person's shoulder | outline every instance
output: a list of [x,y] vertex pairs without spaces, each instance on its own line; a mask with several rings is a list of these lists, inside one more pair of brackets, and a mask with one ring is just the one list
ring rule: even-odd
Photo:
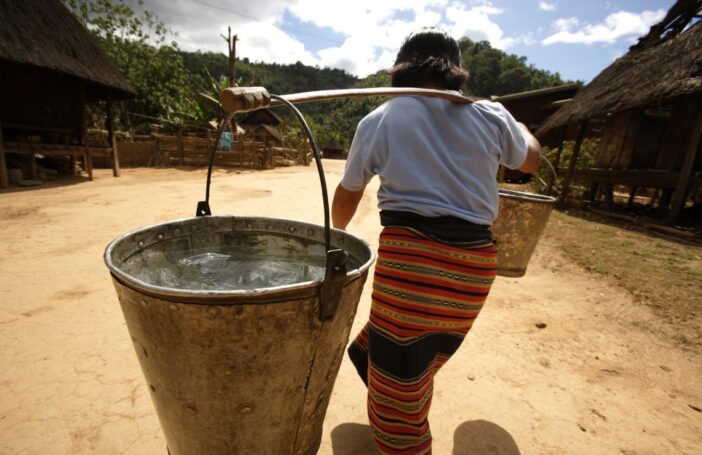
[[387,106],[388,102],[385,102],[367,114],[360,120],[358,124],[357,129],[369,128],[376,127],[380,123],[386,112],[388,107]]
[[474,108],[487,112],[498,114],[503,114],[507,110],[500,102],[488,100],[478,100],[471,104]]
[[485,117],[496,121],[502,122],[506,121],[509,115],[508,110],[500,103],[495,101],[485,100],[480,100],[470,104],[471,108],[479,112]]

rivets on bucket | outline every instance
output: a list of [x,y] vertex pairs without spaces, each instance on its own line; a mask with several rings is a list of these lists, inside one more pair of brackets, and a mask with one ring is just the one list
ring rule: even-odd
[[197,231],[198,229],[199,228],[195,225],[192,225],[191,228],[192,231]]
[[210,315],[215,316],[219,315],[220,311],[220,308],[216,306],[212,306],[207,310]]
[[251,413],[254,409],[255,408],[254,404],[250,403],[244,403],[239,406],[238,410],[240,414],[247,414]]
[[267,224],[266,226],[266,230],[271,231],[273,227],[272,224]]
[[310,228],[310,229],[307,230],[307,234],[308,236],[312,236],[314,234],[314,230]]
[[246,223],[245,227],[250,230],[253,229],[253,224],[251,223]]
[[157,238],[159,241],[163,241],[164,239],[164,238],[163,234],[158,234]]
[[289,232],[294,233],[298,230],[295,227],[291,226],[289,228]]
[[142,306],[147,307],[150,305],[148,301],[144,299],[143,298],[141,302]]
[[171,305],[169,305],[169,309],[174,312],[178,310],[178,309],[177,305],[173,304]]
[[194,415],[198,413],[198,411],[195,405],[189,403],[185,403],[183,406],[183,408],[186,413]]
[[138,244],[139,247],[142,248],[144,247],[145,243],[143,241],[139,241]]
[[183,232],[182,231],[180,228],[176,228],[174,232],[176,236],[177,235],[179,235]]

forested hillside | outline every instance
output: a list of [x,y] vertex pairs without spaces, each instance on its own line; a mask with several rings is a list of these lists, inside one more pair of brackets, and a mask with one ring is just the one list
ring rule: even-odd
[[[460,40],[464,68],[469,68],[471,76],[463,92],[470,96],[488,98],[492,95],[502,95],[565,84],[558,73],[551,73],[528,64],[525,57],[509,54],[494,48],[486,41],[475,42],[466,37]],[[362,79],[357,78],[341,70],[306,66],[299,62],[289,65],[258,63],[243,59],[236,62],[236,82],[241,86],[265,86],[271,93],[284,94],[316,90],[355,87],[369,87],[390,86],[390,81],[384,70]],[[320,143],[337,140],[348,146],[352,138],[355,126],[362,117],[384,101],[380,97],[331,101],[305,105],[299,107],[307,117]],[[181,52],[187,70],[205,81],[210,77],[222,81],[227,77],[227,59],[224,54]],[[288,118],[283,110],[282,117]]]
[[[152,12],[135,10],[129,3],[107,0],[61,0],[97,40],[119,70],[123,72],[140,96],[120,103],[119,128],[147,133],[155,122],[163,128],[175,128],[184,124],[204,125],[211,119],[221,115],[217,106],[219,91],[227,85],[228,58],[222,53],[183,52],[170,38],[173,34]],[[486,97],[543,88],[564,83],[558,73],[553,74],[528,64],[525,57],[516,56],[491,47],[487,41],[474,42],[466,37],[460,40],[464,66],[472,73],[464,92],[474,97]],[[338,69],[312,67],[298,63],[285,65],[250,61],[243,58],[236,63],[236,82],[241,86],[265,86],[271,93],[284,94],[325,89],[388,86],[390,78],[382,71],[361,79]],[[340,100],[302,105],[301,109],[306,115],[320,143],[338,140],[348,147],[358,121],[380,103],[382,99],[364,99]],[[282,129],[291,138],[297,137],[296,131],[289,130],[284,125]],[[290,119],[285,110],[277,108],[286,121]],[[296,123],[285,121],[296,128]]]

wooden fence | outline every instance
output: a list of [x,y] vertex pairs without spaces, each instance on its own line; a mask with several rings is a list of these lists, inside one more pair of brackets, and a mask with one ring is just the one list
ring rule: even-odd
[[[183,135],[174,135],[152,134],[149,139],[131,143],[118,143],[120,162],[122,167],[141,167],[145,166],[168,167],[181,165],[192,166],[207,166],[209,162],[209,155],[214,144],[215,140],[211,138],[192,137]],[[266,169],[278,166],[309,165],[312,151],[281,147],[273,147],[261,142],[239,141],[232,141],[231,150],[217,150],[215,158],[215,165],[229,167],[245,167],[259,169]],[[107,161],[98,163],[98,165],[110,165]]]

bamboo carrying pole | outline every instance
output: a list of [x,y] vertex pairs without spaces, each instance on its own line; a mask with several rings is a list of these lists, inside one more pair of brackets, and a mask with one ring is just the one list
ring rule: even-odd
[[[342,98],[356,98],[378,96],[425,96],[445,99],[456,103],[467,104],[473,103],[472,99],[463,96],[456,92],[430,89],[412,88],[398,88],[385,87],[379,88],[344,89],[315,91],[284,95],[280,96],[293,104],[300,104],[310,102]],[[274,107],[284,104],[280,101],[272,100],[267,90],[263,87],[231,87],[226,89],[221,93],[220,100],[222,107],[226,113],[236,113],[247,112],[269,107]]]

